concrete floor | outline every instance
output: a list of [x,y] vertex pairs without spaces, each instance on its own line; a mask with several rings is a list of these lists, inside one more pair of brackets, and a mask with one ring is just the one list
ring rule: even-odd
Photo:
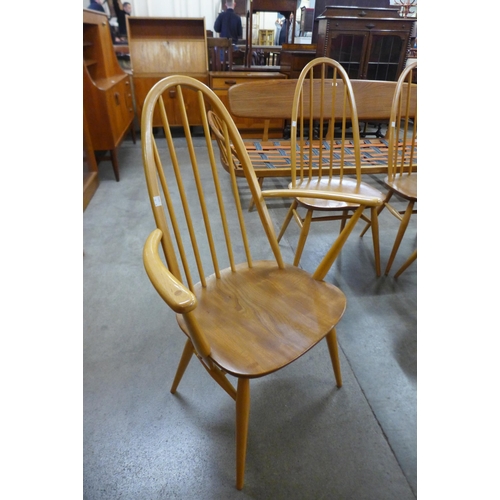
[[[175,396],[168,391],[184,344],[184,335],[179,331],[173,314],[158,296],[148,280],[142,264],[142,245],[154,226],[142,168],[140,141],[135,145],[127,139],[119,150],[121,181],[115,182],[110,163],[100,164],[101,184],[83,216],[84,242],[83,276],[84,292],[84,432],[83,453],[84,495],[85,500],[124,499],[306,499],[401,500],[417,498],[417,441],[416,437],[417,389],[417,265],[416,261],[398,280],[392,276],[416,246],[416,219],[414,215],[389,277],[375,278],[371,234],[358,238],[363,224],[357,226],[326,279],[342,288],[348,299],[347,311],[337,328],[344,386],[336,389],[326,346],[321,344],[290,366],[277,373],[253,382],[245,485],[241,493],[235,489],[234,402],[209,378],[201,365],[192,360]],[[301,267],[313,271],[338,230],[337,222],[314,224],[301,261]],[[384,269],[399,224],[386,210],[380,217],[382,265]],[[292,222],[280,244],[285,258],[291,263],[298,235],[298,227]],[[288,204],[273,201],[269,208],[275,223],[279,228]],[[382,188],[382,176],[368,175],[365,180]],[[286,185],[286,180],[265,180],[267,185]],[[248,190],[241,181],[240,192],[248,200]]]

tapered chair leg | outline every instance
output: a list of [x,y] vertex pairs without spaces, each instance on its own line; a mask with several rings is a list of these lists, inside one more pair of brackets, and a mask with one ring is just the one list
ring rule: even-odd
[[415,261],[417,257],[417,250],[415,250],[410,256],[407,260],[396,273],[393,277],[397,278]]
[[[377,215],[381,215],[380,214],[386,206],[386,205],[390,200],[394,192],[390,191],[387,194],[385,199],[382,205],[377,208]],[[360,235],[360,237],[364,236],[364,235],[371,226],[371,221],[366,224],[366,225]]]
[[250,384],[249,379],[242,378],[238,379],[236,401],[236,487],[239,491],[243,488],[244,482],[248,429],[250,404]]
[[323,280],[329,270],[340,252],[347,239],[361,216],[364,209],[361,205],[355,211],[352,216],[348,220],[346,226],[332,245],[321,261],[313,275],[314,278],[318,280]]
[[174,380],[172,384],[170,392],[173,394],[175,393],[185,371],[189,363],[194,352],[194,348],[190,339],[187,339],[177,370]]
[[297,208],[298,204],[297,200],[294,200],[291,205],[288,211],[277,239],[278,243],[280,241],[286,230],[293,216],[293,211]]
[[339,356],[338,345],[335,328],[330,331],[326,337],[326,339],[336,380],[337,387],[342,387],[342,377],[341,373]]
[[381,273],[380,254],[379,233],[379,229],[377,208],[373,207],[371,210],[371,220],[372,234],[374,253],[375,264],[376,272],[376,276],[380,277]]
[[308,210],[302,224],[301,232],[299,238],[293,264],[294,266],[298,266],[307,238],[309,231],[313,214],[313,210]]
[[348,219],[348,214],[349,212],[347,210],[343,212],[340,226],[340,230],[339,233],[341,233],[345,227],[347,219]]
[[410,201],[402,218],[393,248],[386,267],[385,275],[388,275],[404,235],[410,220],[412,214],[415,201]]

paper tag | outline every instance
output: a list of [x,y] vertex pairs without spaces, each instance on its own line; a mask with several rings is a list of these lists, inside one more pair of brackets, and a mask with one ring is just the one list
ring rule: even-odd
[[157,206],[157,207],[162,205],[161,198],[160,196],[154,196],[153,199],[155,206]]

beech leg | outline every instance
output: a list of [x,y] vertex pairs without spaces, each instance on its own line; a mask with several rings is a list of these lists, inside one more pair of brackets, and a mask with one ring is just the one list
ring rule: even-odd
[[396,273],[393,277],[397,278],[416,260],[417,256],[417,250],[415,250],[410,256],[407,260]]
[[294,210],[297,208],[298,204],[297,200],[294,200],[291,205],[286,216],[279,234],[277,240],[279,242],[286,230],[293,215]]
[[344,229],[332,245],[318,266],[313,274],[313,278],[322,281],[338,256],[344,244],[360,217],[365,207],[359,206],[355,211],[348,221]]
[[342,387],[342,378],[340,366],[339,353],[335,327],[327,334],[326,339],[327,343],[336,380],[336,384],[338,388]]
[[177,370],[174,380],[172,384],[170,392],[173,394],[175,393],[185,371],[189,363],[194,352],[194,348],[190,339],[187,339]]
[[236,488],[239,490],[243,489],[245,468],[249,418],[250,402],[250,384],[249,379],[243,378],[238,379],[236,402]]
[[385,275],[388,275],[389,272],[394,260],[408,225],[410,219],[413,212],[414,201],[410,201],[408,205],[401,221],[394,245],[385,270]]
[[313,214],[313,210],[309,209],[303,221],[302,228],[300,234],[296,252],[295,255],[293,265],[298,266],[305,244],[309,231]]
[[372,235],[374,251],[376,274],[377,277],[380,277],[381,273],[380,255],[379,234],[379,229],[377,208],[373,207],[371,209],[371,219]]
[[346,210],[344,212],[343,210],[342,216],[339,233],[340,234],[345,227],[346,222],[348,218],[348,214],[349,212],[350,211]]
[[[379,215],[383,210],[386,206],[386,205],[390,200],[393,194],[393,191],[389,191],[387,194],[385,199],[382,205],[377,208],[377,215]],[[366,225],[360,235],[361,238],[371,226],[371,221],[366,224]]]

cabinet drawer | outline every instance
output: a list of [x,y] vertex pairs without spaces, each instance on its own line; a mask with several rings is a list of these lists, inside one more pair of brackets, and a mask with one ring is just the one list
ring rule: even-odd
[[259,81],[263,79],[286,79],[286,75],[276,72],[248,72],[250,73],[242,72],[213,72],[210,76],[212,90],[227,90],[232,86],[241,83],[253,81]]
[[328,31],[353,30],[357,31],[376,30],[405,31],[408,31],[411,25],[411,23],[398,19],[389,19],[365,18],[363,19],[358,19],[328,20]]

